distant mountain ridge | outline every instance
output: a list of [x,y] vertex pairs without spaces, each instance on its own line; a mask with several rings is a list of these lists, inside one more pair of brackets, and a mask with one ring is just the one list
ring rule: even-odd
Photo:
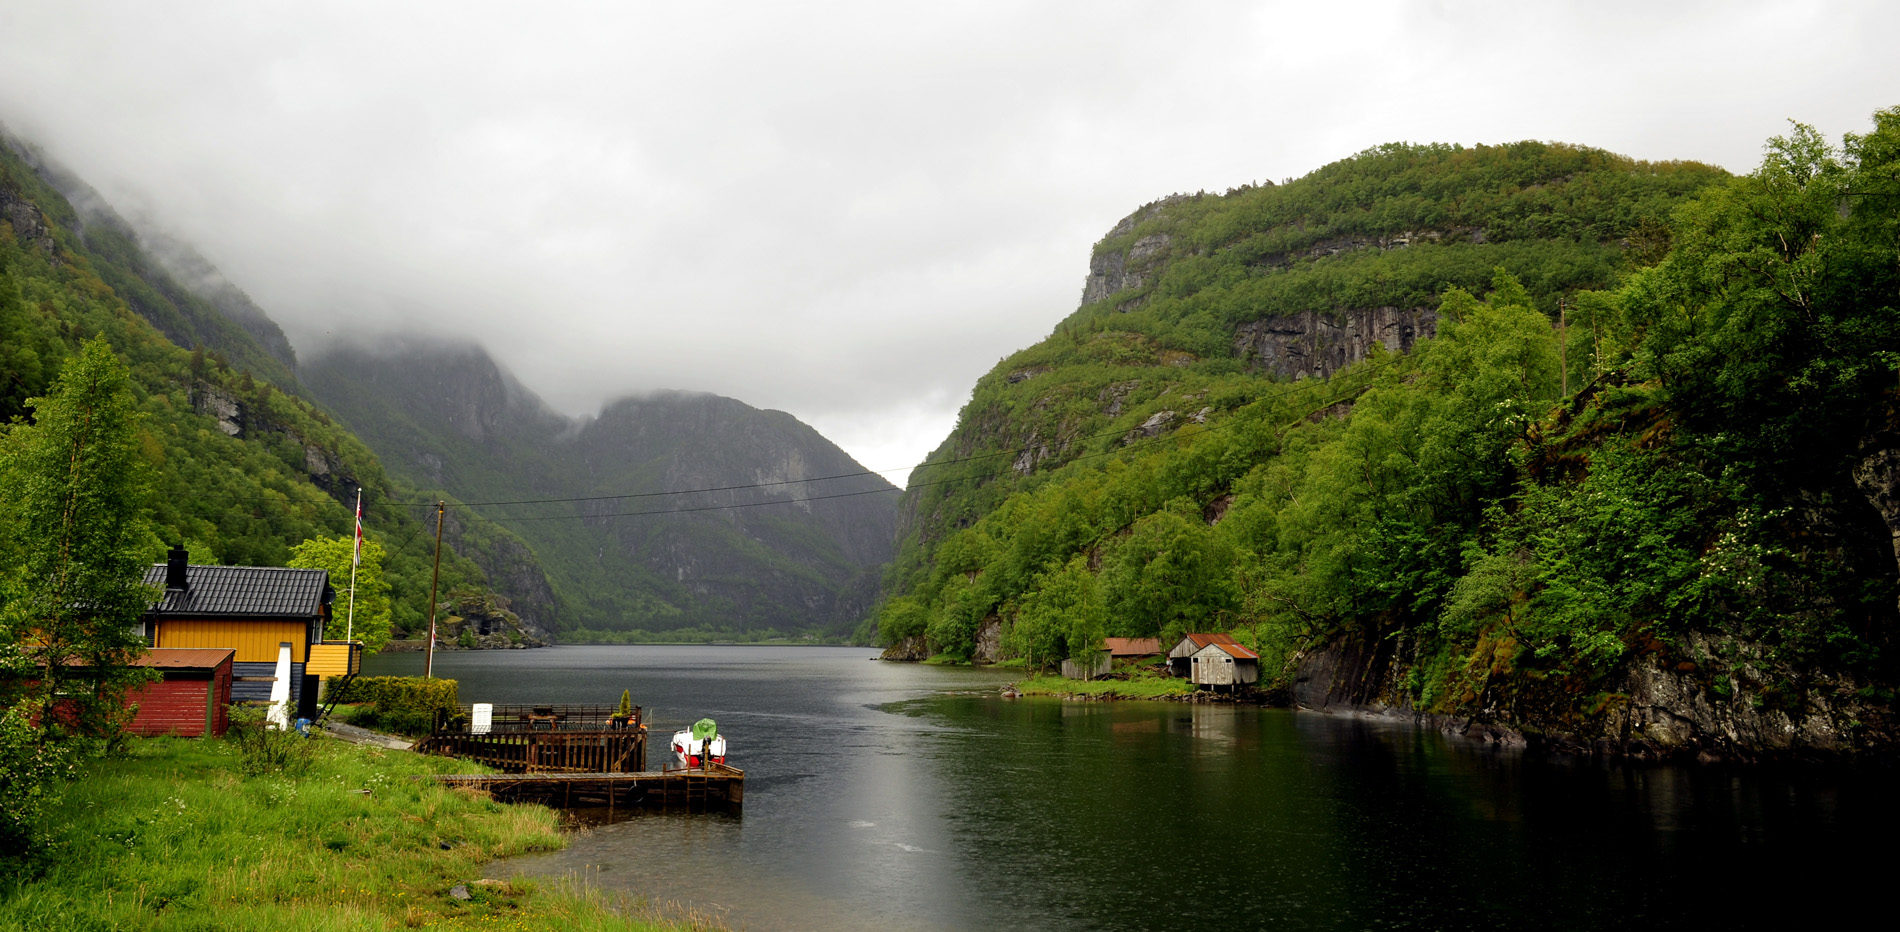
[[[343,346],[312,355],[300,369],[306,387],[354,428],[399,476],[467,502],[514,502],[469,507],[527,541],[547,575],[555,628],[584,637],[601,632],[777,632],[836,635],[848,632],[873,610],[880,568],[890,557],[896,521],[896,489],[793,416],[710,394],[668,392],[613,401],[592,418],[573,419],[555,411],[476,346],[398,340],[371,350]],[[506,574],[484,566],[520,611],[535,595],[512,590]],[[533,499],[587,499],[530,505]]]

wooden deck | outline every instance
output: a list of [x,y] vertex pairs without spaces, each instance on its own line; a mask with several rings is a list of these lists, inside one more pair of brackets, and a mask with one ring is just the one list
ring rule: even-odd
[[507,801],[529,801],[562,808],[582,807],[678,809],[688,811],[721,811],[738,815],[743,809],[744,770],[712,763],[705,767],[632,772],[476,774],[437,775],[434,779],[444,784],[482,789],[495,798]]

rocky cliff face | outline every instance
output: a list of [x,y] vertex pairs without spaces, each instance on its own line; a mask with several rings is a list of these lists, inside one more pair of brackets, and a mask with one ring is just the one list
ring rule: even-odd
[[1900,406],[1891,395],[1884,408],[1876,413],[1864,434],[1860,446],[1860,456],[1852,471],[1854,482],[1869,504],[1883,521],[1891,539],[1896,566],[1900,569]]
[[13,232],[20,242],[42,250],[50,254],[56,252],[56,245],[41,209],[18,192],[0,185],[0,219],[10,224]]
[[1250,368],[1278,379],[1329,378],[1338,370],[1367,358],[1374,342],[1393,352],[1409,351],[1417,341],[1436,335],[1437,313],[1431,308],[1377,307],[1322,313],[1313,311],[1274,316],[1238,324],[1233,335],[1234,355],[1247,363]]
[[[1838,755],[1891,744],[1896,730],[1883,705],[1868,700],[1861,684],[1842,677],[1805,677],[1773,663],[1762,645],[1694,633],[1675,647],[1650,646],[1607,685],[1594,711],[1580,715],[1570,697],[1543,694],[1534,689],[1502,687],[1479,696],[1479,711],[1448,715],[1415,708],[1404,697],[1396,641],[1356,636],[1341,637],[1296,659],[1288,697],[1297,707],[1412,719],[1476,739],[1503,744],[1646,758],[1754,759],[1766,756]],[[1793,676],[1803,683],[1799,697],[1778,688]]]

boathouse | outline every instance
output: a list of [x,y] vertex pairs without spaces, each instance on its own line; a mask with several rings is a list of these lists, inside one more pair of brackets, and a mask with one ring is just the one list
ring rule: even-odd
[[183,648],[149,650],[131,664],[156,670],[162,678],[129,691],[126,697],[127,705],[136,706],[136,716],[126,731],[142,736],[220,737],[227,731],[232,691],[234,648]]
[[1193,633],[1185,636],[1169,653],[1169,667],[1172,675],[1184,677],[1197,684],[1218,688],[1256,684],[1259,680],[1259,656],[1254,651],[1240,644],[1230,635],[1222,633]]
[[1108,674],[1116,662],[1132,662],[1159,656],[1161,652],[1159,638],[1128,638],[1110,637],[1104,639],[1104,645],[1092,656],[1083,660],[1063,660],[1061,667],[1062,676],[1072,679],[1089,680]]
[[284,645],[289,645],[289,703],[299,717],[315,718],[317,694],[315,671],[306,670],[315,645],[322,645],[334,595],[326,570],[189,564],[186,549],[180,546],[171,549],[166,563],[151,566],[144,579],[147,585],[163,587],[163,596],[146,612],[144,632],[148,645],[156,651],[170,649],[230,649],[233,653],[230,701],[268,703],[277,674],[277,664]]

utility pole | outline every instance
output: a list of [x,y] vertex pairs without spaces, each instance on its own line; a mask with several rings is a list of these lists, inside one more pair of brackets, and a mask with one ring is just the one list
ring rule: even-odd
[[436,634],[437,593],[439,581],[439,574],[443,520],[446,502],[438,500],[438,520],[436,532],[434,566],[432,576],[429,627],[425,661],[425,679],[432,678],[433,656]]

